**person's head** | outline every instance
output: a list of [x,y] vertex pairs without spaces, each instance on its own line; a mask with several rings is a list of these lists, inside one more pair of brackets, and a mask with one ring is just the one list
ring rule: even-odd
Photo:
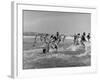
[[51,38],[53,38],[54,37],[52,33]]
[[59,34],[59,32],[56,33]]
[[76,34],[79,36],[80,36],[80,33]]
[[86,34],[84,31],[83,33],[84,37]]
[[47,37],[49,34],[46,34]]

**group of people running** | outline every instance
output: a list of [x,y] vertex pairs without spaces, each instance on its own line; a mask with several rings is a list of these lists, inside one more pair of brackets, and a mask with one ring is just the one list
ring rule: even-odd
[[74,35],[74,44],[77,45],[81,45],[79,44],[83,45],[84,48],[85,46],[85,42],[89,41],[90,43],[90,37],[91,39],[90,34],[89,32],[86,36],[86,33],[84,31],[82,35],[79,33]]
[[[57,50],[55,51],[57,51],[59,47],[59,44],[62,40],[64,43],[65,38],[66,40],[66,35],[62,35],[58,32],[55,33],[57,34],[50,34],[52,35],[48,34],[42,34],[40,35],[40,39],[43,43],[45,46],[43,49],[43,53],[45,53],[49,52],[50,48],[55,49]],[[74,41],[74,45],[80,45],[81,44],[84,48],[85,46],[85,42],[90,41],[90,33],[87,34],[87,36],[85,32],[83,32],[82,36],[80,33],[76,34],[72,37],[74,37],[73,43]],[[36,39],[35,37],[35,41],[38,41]],[[36,35],[36,37],[37,37],[37,36]]]
[[60,44],[61,38],[59,33],[58,31],[55,35],[51,35],[48,40],[45,40],[45,45],[46,45],[43,49],[43,53],[49,52],[50,47],[51,48],[54,49],[56,49],[57,52],[58,46],[59,42]]

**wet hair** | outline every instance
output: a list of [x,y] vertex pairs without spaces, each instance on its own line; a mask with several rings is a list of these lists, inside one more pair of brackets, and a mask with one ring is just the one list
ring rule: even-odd
[[58,31],[57,33],[59,33]]
[[59,34],[59,32],[55,33],[58,34]]
[[84,33],[83,31],[83,35],[86,35],[85,31]]
[[53,36],[54,35],[51,35],[51,39]]
[[76,34],[79,35],[80,35],[80,33]]

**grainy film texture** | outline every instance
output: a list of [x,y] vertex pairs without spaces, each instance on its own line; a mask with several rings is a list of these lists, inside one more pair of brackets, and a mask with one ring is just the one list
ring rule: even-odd
[[23,52],[23,68],[24,70],[29,69],[36,69],[45,68],[49,68],[72,67],[78,67],[91,66],[91,15],[88,13],[84,13],[66,12],[46,11],[25,10],[24,10],[23,13]]

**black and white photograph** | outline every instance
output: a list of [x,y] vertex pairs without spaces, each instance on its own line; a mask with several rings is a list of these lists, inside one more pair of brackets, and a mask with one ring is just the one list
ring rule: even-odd
[[23,10],[22,15],[23,22],[22,25],[22,36],[23,54],[23,63],[22,65],[24,70],[31,69],[37,69],[54,68],[63,68],[78,67],[82,67],[91,66],[91,15],[90,13],[70,12],[51,11],[31,10]]

